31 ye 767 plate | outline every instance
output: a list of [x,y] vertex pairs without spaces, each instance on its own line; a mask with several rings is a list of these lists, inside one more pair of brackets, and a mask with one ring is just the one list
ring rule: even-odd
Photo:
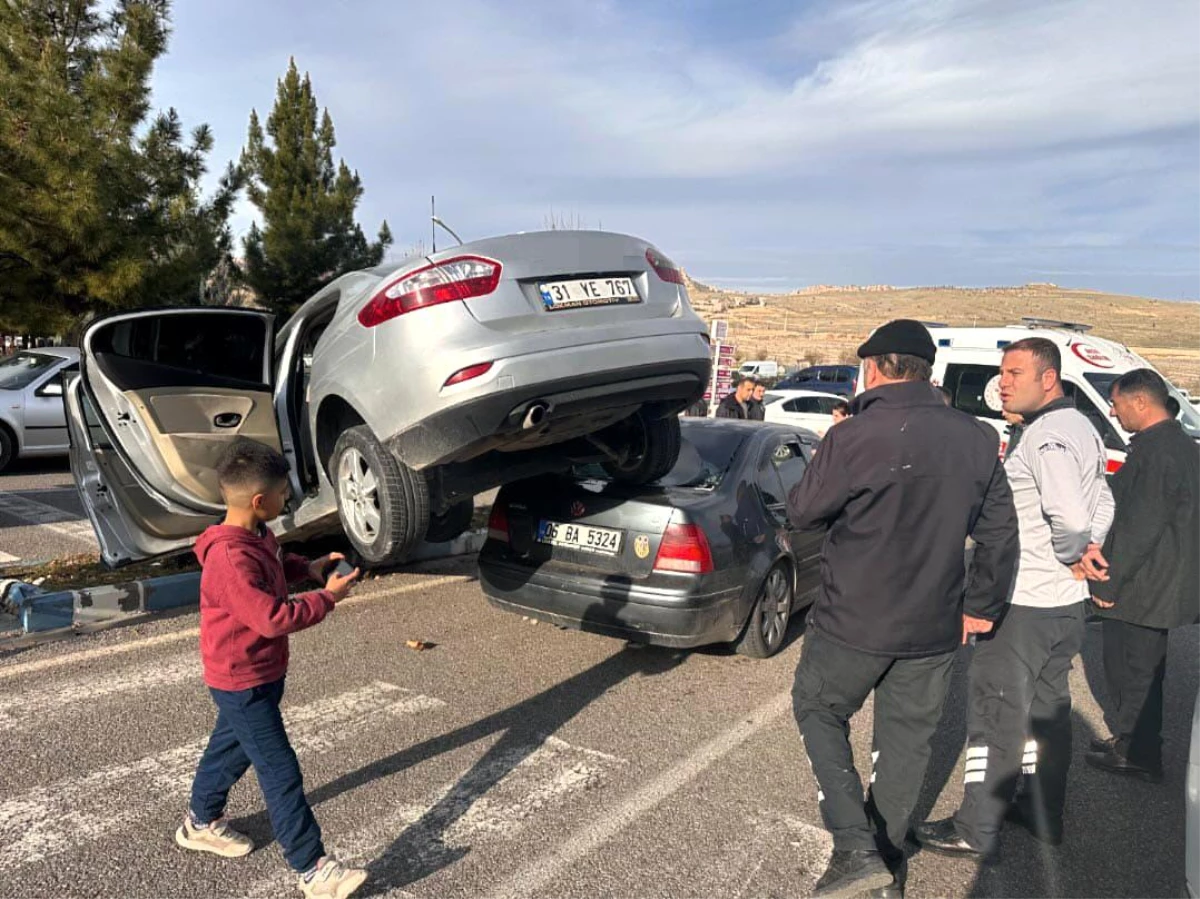
[[611,555],[618,554],[621,544],[621,531],[612,529],[542,520],[538,525],[537,538],[539,542],[580,551]]
[[603,277],[601,278],[568,280],[542,283],[538,285],[544,306],[549,311],[571,308],[636,303],[641,302],[631,278],[625,277]]

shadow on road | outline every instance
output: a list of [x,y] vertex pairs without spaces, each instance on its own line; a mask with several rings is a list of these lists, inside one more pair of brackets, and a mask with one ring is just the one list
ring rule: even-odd
[[[980,867],[966,894],[971,897],[1115,896],[1176,897],[1184,895],[1184,808],[1186,765],[1198,673],[1195,634],[1173,633],[1168,665],[1164,731],[1165,781],[1156,785],[1104,773],[1084,763],[1092,738],[1102,735],[1076,711],[1073,715],[1073,762],[1070,774],[1064,843],[1055,849],[1040,842],[1018,827],[1006,824],[1001,843],[1001,859],[997,865]],[[931,770],[919,811],[926,812],[953,773],[965,733],[965,705],[961,696],[952,696],[935,753],[938,771]],[[1085,676],[1099,703],[1105,703],[1100,627],[1090,624],[1081,657]],[[965,696],[967,652],[956,661],[955,689]]]
[[[603,661],[522,702],[450,732],[405,749],[314,789],[308,796],[313,808],[344,794],[490,736],[500,734],[500,739],[418,820],[408,827],[369,865],[370,877],[361,895],[376,895],[422,880],[462,858],[470,849],[445,845],[444,835],[475,803],[584,708],[620,683],[634,676],[655,676],[671,671],[686,659],[685,652],[626,647]],[[260,834],[269,827],[265,812],[235,823],[236,827]]]

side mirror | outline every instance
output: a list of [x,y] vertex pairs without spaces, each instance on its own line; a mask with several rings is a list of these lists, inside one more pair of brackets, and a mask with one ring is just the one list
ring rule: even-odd
[[45,397],[62,397],[64,393],[62,384],[60,380],[52,380],[43,386],[38,394]]

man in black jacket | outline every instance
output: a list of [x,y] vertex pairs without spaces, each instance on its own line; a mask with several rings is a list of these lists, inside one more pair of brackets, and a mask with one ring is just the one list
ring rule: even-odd
[[1123,374],[1111,387],[1112,412],[1124,429],[1134,434],[1128,459],[1111,480],[1117,513],[1101,553],[1109,564],[1109,580],[1092,583],[1093,601],[1103,619],[1104,665],[1109,698],[1106,717],[1113,737],[1096,743],[1085,761],[1101,770],[1156,782],[1162,779],[1163,688],[1169,628],[1196,623],[1200,614],[1200,449],[1170,413],[1170,397],[1161,376],[1147,368]]
[[734,391],[723,398],[718,405],[715,417],[746,420],[749,416],[749,406],[756,381],[752,378],[742,377],[738,382]]
[[764,399],[766,388],[764,384],[760,383],[755,383],[752,391],[751,398],[748,404],[747,413],[748,420],[757,421],[765,421],[765,404]]
[[[865,392],[852,403],[853,418],[828,431],[808,471],[789,496],[789,515],[799,529],[828,528],[822,559],[822,588],[812,608],[793,692],[795,714],[819,788],[820,810],[835,843],[828,869],[817,884],[816,896],[883,891],[880,895],[902,895],[905,869],[901,850],[931,752],[930,742],[939,721],[957,647],[973,633],[987,633],[1004,610],[1018,555],[1018,527],[1012,496],[998,454],[998,436],[991,427],[945,406],[929,382],[936,347],[920,322],[899,319],[879,328],[857,353],[865,360]],[[848,720],[875,690],[873,768],[867,805],[848,741]],[[964,546],[969,535],[975,542],[972,578],[964,593]]]

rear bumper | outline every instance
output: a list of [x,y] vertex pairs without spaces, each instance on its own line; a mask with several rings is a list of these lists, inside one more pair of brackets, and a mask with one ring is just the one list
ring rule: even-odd
[[[708,380],[710,364],[705,343],[698,334],[640,338],[534,354],[497,362],[489,374],[490,390],[463,399],[384,439],[390,450],[411,467],[419,470],[434,465],[469,460],[495,449],[518,450],[550,445],[591,433],[628,416],[644,405],[655,405],[665,414],[676,414],[702,396]],[[531,430],[521,428],[526,409],[535,402],[548,407],[541,426]]]
[[555,573],[480,556],[480,582],[491,606],[554,624],[641,643],[684,648],[734,640],[742,622],[741,588],[712,593],[702,593],[704,582],[682,577],[678,590],[651,589],[619,577],[599,578]]

